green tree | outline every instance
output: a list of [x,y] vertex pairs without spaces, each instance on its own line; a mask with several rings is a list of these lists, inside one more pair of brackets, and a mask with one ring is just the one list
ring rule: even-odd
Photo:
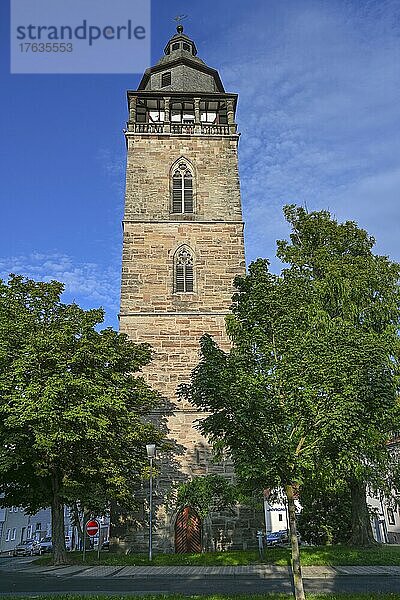
[[278,241],[278,256],[289,266],[283,275],[302,278],[314,287],[314,320],[318,325],[318,334],[325,338],[324,349],[318,352],[311,379],[319,380],[320,386],[332,406],[333,414],[338,413],[341,419],[333,419],[331,433],[327,446],[330,461],[336,468],[338,481],[345,480],[350,489],[352,506],[351,536],[349,541],[355,545],[366,545],[374,542],[366,499],[366,488],[369,483],[375,487],[385,487],[390,463],[387,443],[399,423],[398,382],[399,339],[398,334],[400,307],[399,281],[400,265],[372,252],[375,240],[353,222],[338,223],[327,211],[308,213],[300,207],[288,206],[283,210],[292,230],[290,241]]
[[212,511],[219,512],[228,509],[232,509],[237,502],[238,494],[236,486],[229,482],[227,478],[221,475],[209,474],[207,475],[194,477],[193,479],[180,485],[178,489],[176,504],[181,507],[187,506],[191,506],[196,509],[201,517],[205,518]]
[[234,507],[238,503],[239,493],[237,487],[229,481],[226,477],[216,474],[209,474],[201,476],[197,476],[190,480],[182,484],[178,487],[176,501],[177,506],[181,508],[188,506],[195,508],[204,521],[203,538],[203,542],[207,548],[209,538],[212,543],[212,547],[216,548],[215,531],[212,525],[212,521],[208,518],[212,512],[220,513],[226,511],[234,512]]
[[4,493],[3,505],[22,505],[32,514],[42,507],[51,506],[54,561],[59,564],[66,561],[64,533],[63,506],[79,499],[87,507],[103,513],[112,497],[122,504],[133,505],[133,487],[147,467],[144,444],[150,440],[160,443],[163,436],[148,419],[148,414],[159,402],[158,397],[137,373],[151,360],[151,349],[146,345],[136,345],[110,328],[99,331],[95,328],[103,321],[103,310],[84,310],[75,304],[64,304],[59,300],[64,286],[58,282],[42,283],[12,275],[8,283],[0,282],[0,492]]
[[[304,322],[307,312],[304,308],[310,290],[294,281],[289,284],[286,280],[270,273],[267,262],[260,260],[250,266],[249,275],[236,279],[235,284],[239,292],[234,296],[233,315],[226,323],[233,347],[229,353],[222,351],[208,334],[201,339],[201,361],[192,374],[191,384],[181,390],[194,405],[210,414],[200,422],[200,429],[211,441],[217,454],[227,452],[234,462],[236,473],[245,490],[282,487],[287,494],[294,579],[297,599],[304,599],[296,527],[295,506],[294,502],[298,487],[312,467],[322,445],[323,431],[321,424],[326,408],[324,401],[302,380],[303,366],[307,361],[301,349],[304,344]],[[295,361],[298,368],[292,367]]]
[[323,478],[324,470],[318,472],[304,481],[301,487],[301,511],[297,521],[302,540],[315,545],[346,544],[349,538],[349,531],[351,531],[351,496],[349,487],[346,482],[335,479],[327,480]]
[[[260,489],[282,487],[287,495],[296,599],[304,599],[297,539],[294,499],[302,483],[317,475],[318,469],[335,465],[342,475],[346,474],[352,490],[354,534],[370,526],[365,497],[365,483],[387,464],[386,442],[398,416],[396,379],[398,347],[398,266],[385,258],[371,255],[372,239],[353,223],[339,224],[326,212],[308,214],[301,209],[287,207],[284,212],[292,227],[291,242],[278,242],[278,254],[288,265],[279,276],[269,273],[267,261],[259,260],[249,266],[249,275],[235,279],[237,292],[233,298],[232,315],[227,320],[227,330],[233,346],[229,353],[223,352],[208,335],[201,339],[201,362],[192,374],[191,384],[181,390],[195,406],[209,413],[200,423],[201,430],[211,441],[217,453],[227,451],[233,459],[238,477],[243,482]],[[371,540],[368,531],[366,538],[358,537],[364,543]]]

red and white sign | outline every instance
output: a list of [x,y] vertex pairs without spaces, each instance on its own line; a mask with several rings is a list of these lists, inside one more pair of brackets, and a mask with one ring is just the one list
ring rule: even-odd
[[99,530],[99,524],[97,520],[91,520],[86,523],[86,531],[88,536],[92,537],[96,536]]

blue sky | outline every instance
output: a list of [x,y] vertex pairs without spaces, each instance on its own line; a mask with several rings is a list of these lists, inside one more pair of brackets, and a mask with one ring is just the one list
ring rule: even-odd
[[[377,250],[400,261],[400,3],[396,0],[361,1],[341,0],[248,0],[189,0],[152,0],[152,63],[157,61],[168,38],[174,33],[173,15],[188,14],[184,29],[196,42],[200,57],[219,71],[227,91],[239,93],[240,164],[247,262],[259,256],[274,258],[276,238],[286,237],[288,230],[282,218],[282,206],[287,203],[306,204],[310,210],[328,208],[340,219],[354,219],[377,238]],[[56,278],[66,283],[65,301],[75,300],[86,308],[102,305],[106,311],[106,324],[116,327],[119,300],[124,182],[125,146],[122,130],[126,120],[126,88],[135,89],[141,75],[9,75],[9,12],[5,0],[0,5],[0,104],[1,158],[0,278],[13,271],[38,279]]]

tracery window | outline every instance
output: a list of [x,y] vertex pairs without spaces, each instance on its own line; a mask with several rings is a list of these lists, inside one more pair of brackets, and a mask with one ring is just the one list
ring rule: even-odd
[[174,292],[193,292],[194,288],[193,257],[187,246],[183,246],[176,251],[174,263]]
[[174,170],[172,177],[172,213],[193,213],[193,177],[191,171],[185,162],[180,162]]

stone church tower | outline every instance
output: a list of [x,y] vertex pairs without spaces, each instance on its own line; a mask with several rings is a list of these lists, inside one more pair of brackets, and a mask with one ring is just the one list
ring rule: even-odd
[[[209,465],[207,444],[192,424],[200,415],[189,405],[176,400],[176,387],[185,382],[199,358],[199,339],[204,332],[210,333],[222,347],[228,348],[224,319],[229,310],[233,291],[232,279],[245,271],[244,247],[237,150],[239,137],[235,120],[237,94],[226,93],[218,73],[198,58],[195,44],[184,32],[180,24],[176,33],[166,45],[163,56],[156,65],[146,70],[137,90],[128,92],[129,118],[126,134],[127,152],[126,193],[124,221],[120,330],[136,342],[149,342],[157,354],[146,372],[147,380],[176,406],[168,421],[169,434],[185,451],[177,458],[180,481],[209,472],[232,473],[226,465]],[[197,516],[173,513],[160,507],[158,512],[154,543],[165,551],[186,551],[198,548],[201,526],[198,522],[198,534],[192,533],[191,547],[184,529]],[[224,523],[218,535],[221,541],[235,539],[235,546],[242,548],[241,533],[234,523]],[[138,533],[130,540],[138,549]],[[143,543],[148,534],[143,529]]]

